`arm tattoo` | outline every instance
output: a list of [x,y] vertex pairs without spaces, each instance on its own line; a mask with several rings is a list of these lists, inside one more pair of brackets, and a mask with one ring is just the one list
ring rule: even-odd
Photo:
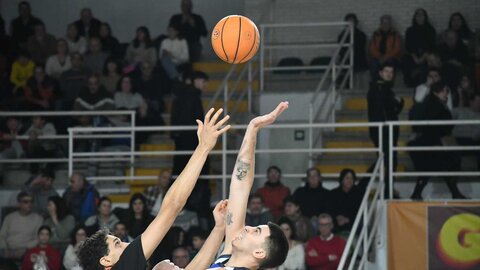
[[241,181],[244,180],[245,176],[246,176],[250,168],[250,164],[242,161],[240,160],[238,160],[237,165],[237,170],[236,168],[237,173],[236,174],[237,180]]
[[233,222],[233,213],[231,211],[227,211],[226,221],[226,225],[231,225]]

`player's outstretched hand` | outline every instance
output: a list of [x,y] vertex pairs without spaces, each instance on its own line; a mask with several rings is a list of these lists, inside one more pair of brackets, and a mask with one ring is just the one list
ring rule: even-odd
[[215,109],[211,108],[206,114],[203,122],[197,119],[196,121],[198,125],[197,134],[199,142],[199,146],[206,147],[208,151],[212,150],[216,143],[219,136],[229,130],[231,126],[229,125],[222,127],[228,120],[230,118],[228,114],[220,120],[217,120],[223,111],[223,109],[220,109],[215,112]]
[[220,200],[222,201],[218,202],[213,211],[214,221],[215,219],[215,227],[221,228],[225,228],[226,213],[227,213],[228,200]]
[[271,112],[269,113],[255,118],[250,121],[250,125],[251,125],[255,128],[262,128],[275,122],[275,121],[280,114],[288,108],[289,103],[286,101],[279,103],[275,109]]

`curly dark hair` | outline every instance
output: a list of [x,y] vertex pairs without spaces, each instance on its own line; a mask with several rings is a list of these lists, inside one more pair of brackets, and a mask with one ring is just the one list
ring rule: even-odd
[[85,241],[80,247],[77,253],[78,258],[80,263],[84,270],[104,270],[104,267],[100,263],[100,259],[104,256],[108,255],[109,252],[108,245],[106,241],[109,231],[105,229],[98,231],[90,237],[88,237]]

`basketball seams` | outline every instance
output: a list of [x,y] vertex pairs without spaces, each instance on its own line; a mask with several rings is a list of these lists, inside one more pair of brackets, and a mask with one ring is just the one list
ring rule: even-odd
[[243,17],[239,16],[239,31],[238,36],[237,47],[236,49],[234,58],[232,62],[232,63],[236,64],[235,63],[238,53],[238,51],[240,47],[241,34],[242,30],[242,18]]
[[220,34],[221,40],[221,46],[226,58],[226,61],[229,62],[228,56],[224,47],[223,40],[223,34],[224,28],[226,24],[227,20],[228,22],[229,17],[227,17],[224,22],[222,26],[222,29]]
[[241,63],[249,56],[256,44],[257,33],[257,29],[254,27],[252,27],[254,34],[253,33],[254,39],[252,45],[250,49],[246,55],[238,62]]

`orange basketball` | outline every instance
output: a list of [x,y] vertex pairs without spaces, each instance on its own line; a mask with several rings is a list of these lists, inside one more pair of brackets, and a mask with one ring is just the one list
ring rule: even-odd
[[213,29],[211,38],[212,46],[217,56],[224,61],[229,63],[236,64],[245,62],[252,58],[259,48],[260,36],[257,27],[249,18],[238,15],[230,15],[220,20]]

